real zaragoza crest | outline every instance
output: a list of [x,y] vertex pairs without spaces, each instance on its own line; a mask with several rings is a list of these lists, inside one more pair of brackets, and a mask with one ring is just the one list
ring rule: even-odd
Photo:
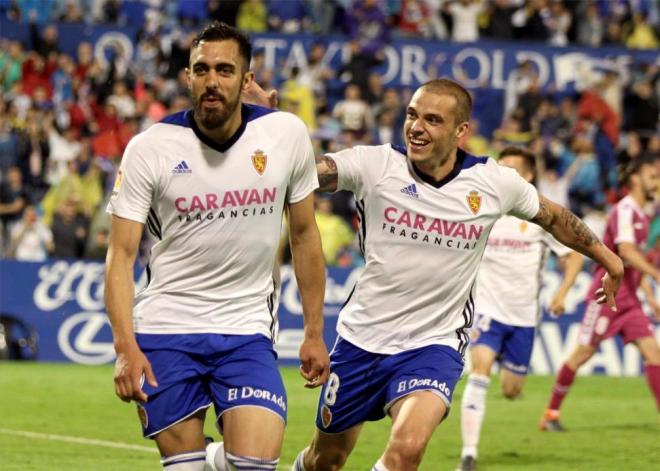
[[479,211],[481,206],[482,197],[481,197],[476,190],[471,190],[466,198],[470,209],[475,216]]
[[266,168],[267,162],[267,157],[262,150],[256,150],[251,157],[252,162],[255,169],[260,176],[264,174]]

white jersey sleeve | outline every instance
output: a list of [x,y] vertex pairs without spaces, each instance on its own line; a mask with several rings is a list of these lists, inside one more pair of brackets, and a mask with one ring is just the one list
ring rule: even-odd
[[108,206],[108,212],[114,215],[142,223],[146,222],[157,187],[157,168],[158,163],[154,155],[150,153],[146,147],[143,135],[138,135],[130,141],[124,153],[117,175],[114,186]]
[[384,175],[388,160],[388,152],[392,151],[391,146],[357,146],[337,153],[328,154],[335,162],[337,166],[338,180],[337,190],[347,190],[353,192],[357,200],[363,200],[370,191]]
[[533,218],[537,215],[540,206],[538,193],[535,187],[520,176],[515,169],[497,165],[500,170],[496,176],[497,177],[501,192],[502,214],[508,214],[522,219],[529,220]]
[[298,121],[293,138],[296,142],[295,147],[293,168],[287,192],[287,203],[296,203],[302,200],[319,187],[318,179],[316,170],[314,150],[307,129],[302,121]]

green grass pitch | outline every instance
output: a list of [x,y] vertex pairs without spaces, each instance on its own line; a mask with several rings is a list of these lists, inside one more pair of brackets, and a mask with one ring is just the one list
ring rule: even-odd
[[[160,470],[154,443],[142,439],[134,406],[120,402],[114,395],[112,381],[112,366],[88,367],[75,365],[14,363],[0,362],[0,470],[112,470]],[[480,451],[479,471],[514,470],[656,470],[660,461],[660,420],[643,378],[580,377],[565,404],[564,423],[571,430],[565,434],[550,434],[537,431],[537,421],[547,399],[552,382],[551,377],[530,377],[522,399],[512,402],[501,397],[496,379],[491,386]],[[311,436],[318,391],[305,390],[295,368],[282,368],[289,396],[289,421],[279,469],[287,471],[299,450],[305,446]],[[421,469],[429,471],[449,471],[454,469],[460,452],[459,408],[464,381],[460,382],[454,401],[454,412],[437,430],[429,446]],[[351,471],[369,470],[380,454],[386,442],[389,430],[389,418],[379,422],[367,424],[345,469]],[[125,448],[110,448],[107,442],[119,443]],[[218,439],[218,435],[211,426],[207,430]]]

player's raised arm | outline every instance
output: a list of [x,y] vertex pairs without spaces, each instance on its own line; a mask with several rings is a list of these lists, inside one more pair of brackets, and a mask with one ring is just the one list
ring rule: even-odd
[[288,209],[290,238],[293,263],[295,274],[302,300],[304,323],[304,338],[300,348],[301,374],[307,380],[306,387],[318,387],[326,382],[329,372],[329,358],[323,338],[323,311],[325,288],[325,265],[322,252],[320,235],[314,219],[314,194],[312,193],[300,201],[289,205]]
[[589,257],[599,263],[606,269],[607,273],[603,278],[603,285],[599,292],[598,303],[606,302],[612,309],[617,310],[614,299],[622,280],[624,269],[622,260],[602,243],[594,233],[577,216],[567,209],[539,195],[539,209],[537,215],[530,220],[542,227],[551,234],[560,242]]
[[133,268],[143,230],[144,224],[112,215],[111,234],[106,262],[105,285],[105,301],[112,328],[114,347],[117,355],[114,378],[116,394],[125,402],[134,399],[138,401],[146,401],[147,397],[141,388],[140,380],[143,374],[148,382],[156,388],[157,383],[149,362],[137,345],[133,329],[133,320],[132,316],[134,296],[134,283]]

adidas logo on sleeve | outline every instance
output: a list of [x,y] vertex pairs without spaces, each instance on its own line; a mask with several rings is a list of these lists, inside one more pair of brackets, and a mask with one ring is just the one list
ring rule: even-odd
[[172,174],[188,174],[192,173],[192,169],[190,168],[185,160],[183,160],[172,170]]

